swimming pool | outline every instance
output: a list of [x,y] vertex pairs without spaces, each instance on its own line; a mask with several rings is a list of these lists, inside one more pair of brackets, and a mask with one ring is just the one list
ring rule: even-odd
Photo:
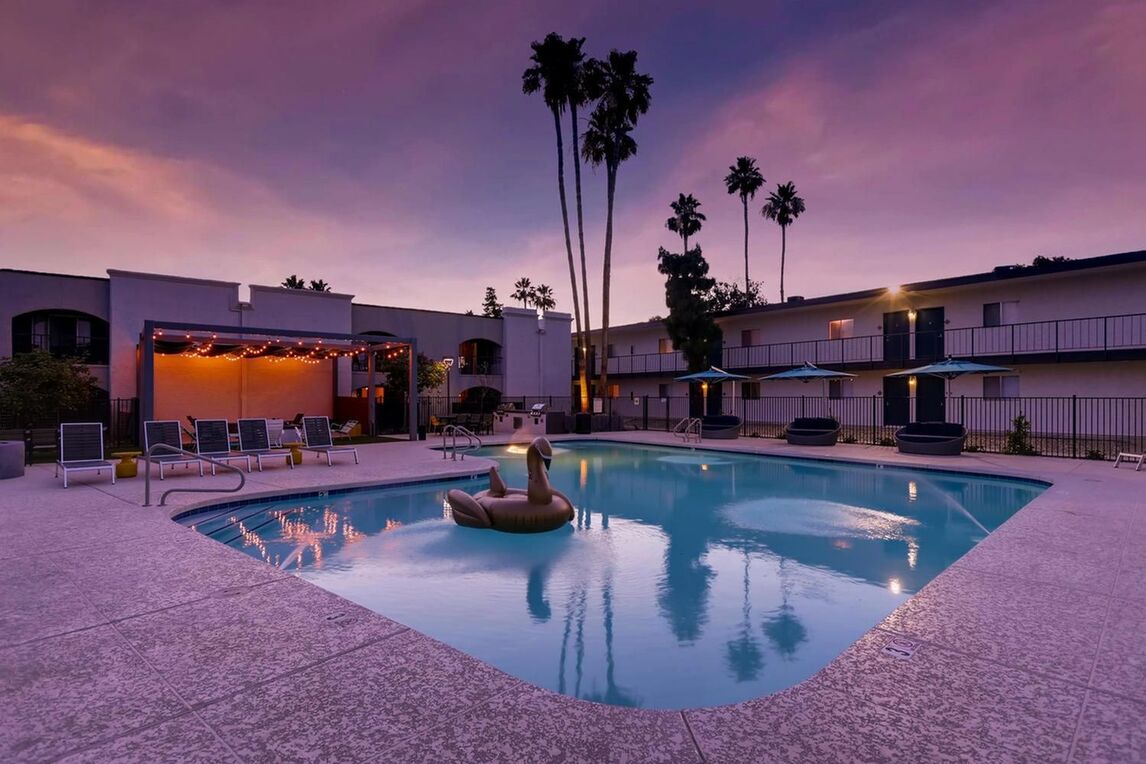
[[[773,692],[808,678],[1046,487],[1027,481],[857,464],[584,441],[558,444],[550,473],[552,483],[571,498],[579,511],[575,523],[551,534],[515,535],[455,526],[444,503],[447,489],[481,490],[485,479],[455,480],[244,504],[187,516],[179,520],[210,536],[462,650],[528,682],[572,696],[616,705],[671,709],[732,703]],[[525,484],[524,448],[498,446],[478,453],[497,459],[509,485]]]

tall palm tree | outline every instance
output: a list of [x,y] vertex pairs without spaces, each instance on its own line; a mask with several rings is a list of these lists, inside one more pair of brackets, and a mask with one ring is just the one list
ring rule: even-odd
[[552,287],[545,284],[539,284],[535,289],[532,300],[535,307],[544,312],[556,308],[556,301]]
[[535,291],[528,277],[520,277],[514,284],[515,290],[511,295],[511,299],[517,300],[521,301],[523,308],[528,308],[529,304],[533,301],[535,295]]
[[[566,40],[556,33],[550,33],[540,42],[534,41],[531,45],[533,52],[530,58],[532,65],[522,73],[522,89],[525,94],[542,93],[543,100],[552,113],[557,141],[557,160],[559,196],[574,308],[575,327],[581,352],[580,386],[583,411],[588,403],[588,372],[586,368],[588,337],[588,310],[587,285],[584,283],[586,315],[583,325],[579,304],[576,271],[571,241],[565,185],[563,135],[560,117],[566,105],[584,99],[580,85],[584,56],[581,50],[585,38],[573,38]],[[579,162],[575,168],[578,179],[578,214],[580,219]],[[582,246],[582,269],[584,282],[584,255]],[[574,146],[576,147],[576,123],[574,122]]]
[[[567,95],[570,117],[575,187],[575,197],[581,276],[583,323],[583,332],[580,345],[581,349],[579,381],[583,411],[588,411],[589,404],[588,365],[588,347],[590,343],[591,326],[589,304],[589,287],[584,236],[584,222],[581,171],[581,156],[579,143],[580,129],[578,110],[590,101],[588,64],[582,50],[586,38],[570,38],[567,42],[567,57],[573,68]],[[573,298],[575,303],[578,298],[575,292]]]
[[592,60],[586,66],[586,90],[589,95],[598,99],[584,136],[583,157],[594,166],[604,164],[606,169],[607,199],[602,288],[603,293],[601,345],[606,355],[606,362],[602,364],[600,385],[603,396],[608,394],[608,376],[607,361],[614,206],[617,175],[620,164],[636,154],[637,144],[630,134],[640,116],[647,112],[651,100],[650,89],[654,78],[636,71],[637,52],[612,50],[604,61]]
[[782,246],[780,280],[780,302],[784,303],[784,275],[786,248],[786,228],[793,223],[805,210],[805,201],[797,194],[795,186],[792,182],[777,185],[776,190],[770,193],[767,201],[761,210],[763,217],[774,221],[780,225],[782,233]]
[[755,159],[747,156],[737,157],[736,164],[729,166],[729,173],[724,180],[729,194],[739,194],[743,206],[744,218],[744,249],[746,290],[751,290],[751,283],[749,279],[749,225],[748,202],[762,186],[765,181],[757,166]]
[[701,204],[693,195],[680,194],[677,200],[669,204],[674,214],[666,220],[666,228],[682,237],[683,253],[688,253],[688,238],[700,231],[706,216],[698,211]]

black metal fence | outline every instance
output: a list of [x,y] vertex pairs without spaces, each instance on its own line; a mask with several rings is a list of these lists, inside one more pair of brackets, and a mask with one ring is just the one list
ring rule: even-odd
[[[1087,397],[1081,396],[998,398],[955,396],[946,398],[941,405],[947,421],[963,424],[969,432],[965,450],[998,453],[1022,453],[1074,458],[1111,459],[1119,452],[1142,453],[1146,448],[1146,397]],[[783,438],[787,425],[797,417],[831,416],[841,422],[841,442],[893,446],[895,430],[917,417],[917,399],[874,397],[771,396],[752,399],[723,398],[722,412],[742,418],[741,437]],[[601,402],[602,412],[624,429],[670,431],[681,419],[690,416],[690,400],[688,396],[607,398]],[[501,400],[524,409],[539,401],[553,410],[572,413],[573,397],[506,397]],[[422,398],[422,423],[428,423],[430,417],[453,413],[446,398]]]
[[97,400],[84,409],[70,412],[60,412],[56,416],[43,420],[30,423],[21,422],[4,412],[0,412],[0,431],[10,431],[23,430],[26,426],[34,430],[58,429],[59,423],[76,422],[101,422],[105,427],[105,445],[109,447],[121,447],[137,444],[139,431],[139,407],[137,398]]

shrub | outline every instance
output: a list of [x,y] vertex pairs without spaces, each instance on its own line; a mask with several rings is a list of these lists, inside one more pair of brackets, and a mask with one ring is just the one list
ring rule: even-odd
[[1086,454],[1086,459],[1091,460],[1106,460],[1105,452],[1095,449],[1089,449]]
[[965,452],[970,452],[972,453],[981,451],[981,447],[975,444],[965,444],[963,450]]
[[852,435],[847,435],[842,438],[842,442],[846,444],[854,444],[857,442],[857,438]]
[[878,445],[883,446],[895,446],[896,442],[893,437],[884,436],[879,439]]
[[22,426],[52,422],[60,415],[81,410],[92,402],[98,392],[98,385],[86,366],[76,359],[57,358],[44,351],[35,351],[7,359],[0,359],[0,409]]
[[1039,453],[1033,446],[1031,442],[1031,431],[1030,422],[1021,411],[1012,419],[1012,427],[1007,434],[1003,450],[1005,454],[1026,455],[1035,455]]

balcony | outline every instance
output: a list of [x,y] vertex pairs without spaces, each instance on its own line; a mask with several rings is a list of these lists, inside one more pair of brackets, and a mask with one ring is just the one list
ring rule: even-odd
[[[882,334],[838,339],[821,339],[723,348],[722,367],[726,369],[762,373],[794,366],[806,362],[847,370],[902,368],[923,364],[948,356],[999,363],[1043,363],[1146,359],[1146,313],[1013,324],[989,327],[971,327],[886,335]],[[661,375],[688,371],[682,353],[672,352],[613,357],[608,359],[610,375]]]

